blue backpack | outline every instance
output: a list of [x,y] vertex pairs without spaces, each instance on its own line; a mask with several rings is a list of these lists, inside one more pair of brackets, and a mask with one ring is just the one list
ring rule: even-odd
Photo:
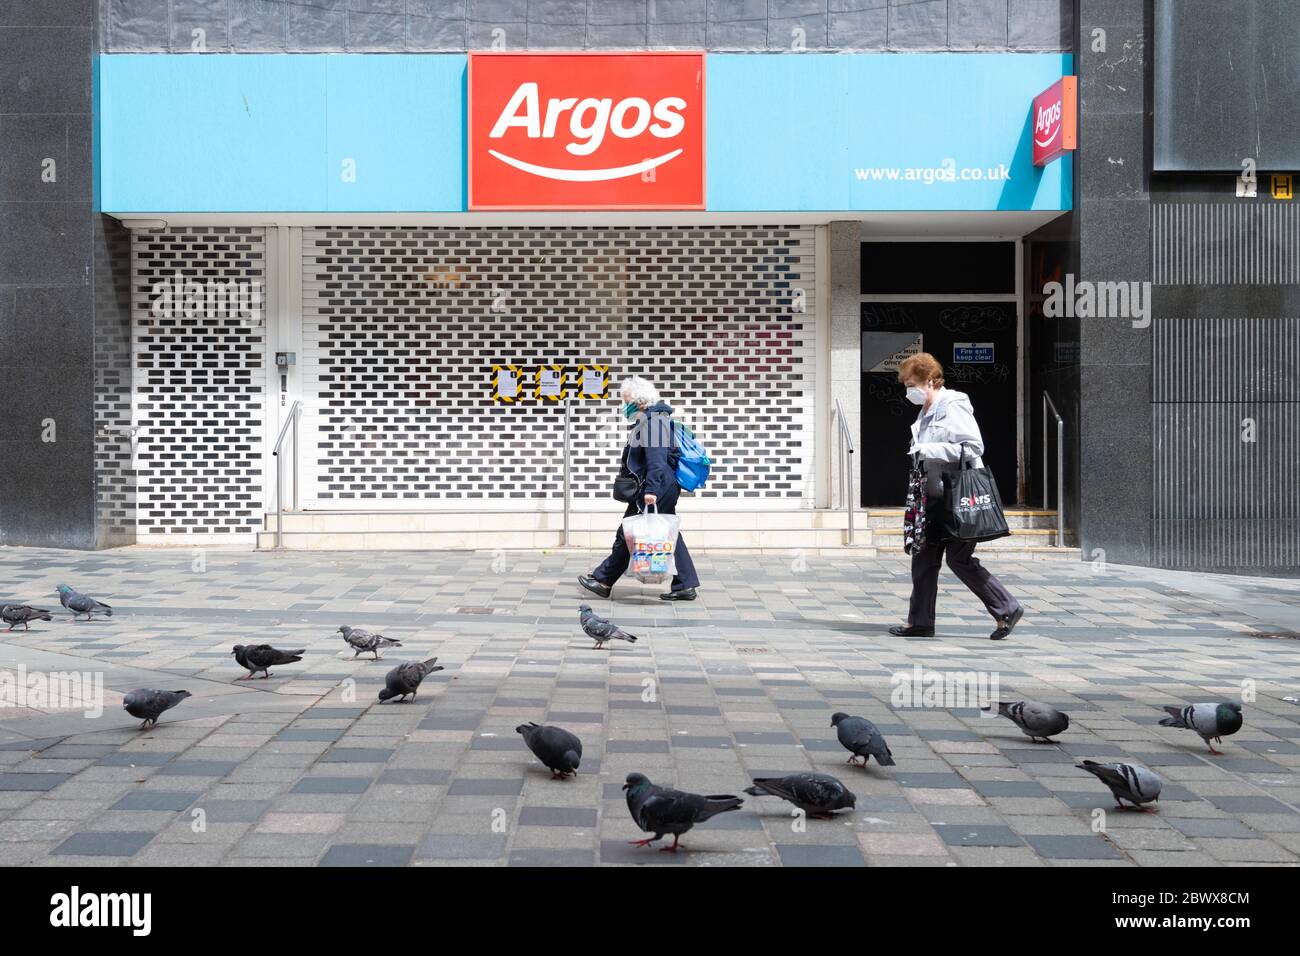
[[688,492],[696,491],[708,481],[711,463],[706,451],[689,428],[681,422],[673,421],[674,436],[680,453],[676,467],[676,478],[681,489]]

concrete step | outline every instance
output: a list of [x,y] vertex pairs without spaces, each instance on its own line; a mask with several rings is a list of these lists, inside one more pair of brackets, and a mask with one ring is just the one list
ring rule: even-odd
[[[1049,510],[1026,508],[1004,508],[1004,514],[1011,530],[1044,528],[1054,530],[1056,526],[1057,514],[1055,510]],[[897,530],[902,528],[904,508],[874,508],[866,509],[865,521],[860,517],[856,519],[860,525],[879,530]]]
[[[285,531],[284,548],[291,550],[351,551],[376,550],[549,550],[563,547],[562,531],[536,531],[374,532],[333,532]],[[733,550],[784,553],[834,551],[838,553],[845,551],[844,533],[836,530],[697,530],[684,532],[692,550]],[[572,546],[584,549],[603,550],[611,546],[615,527],[597,531],[572,531],[570,538]],[[855,553],[874,556],[867,531],[856,536]],[[258,533],[258,549],[273,549],[276,545],[276,534],[272,530]]]
[[[563,546],[563,515],[559,512],[521,511],[445,512],[376,510],[290,512],[284,515],[283,547],[290,550],[350,551],[381,550],[474,550],[478,551],[556,549]],[[813,554],[837,551],[847,546],[847,515],[842,511],[820,510],[746,511],[690,510],[682,512],[682,529],[692,549]],[[902,552],[902,509],[874,509],[855,514],[855,553],[870,556],[880,552]],[[1078,559],[1078,549],[1054,547],[1054,528],[1016,528],[1010,537],[982,545],[981,552],[1028,560],[1044,555]],[[570,518],[570,543],[577,548],[602,550],[609,547],[622,516],[618,511],[572,511]],[[276,514],[267,514],[256,544],[260,550],[276,547]],[[1007,517],[1035,521],[1037,514],[1012,512]]]

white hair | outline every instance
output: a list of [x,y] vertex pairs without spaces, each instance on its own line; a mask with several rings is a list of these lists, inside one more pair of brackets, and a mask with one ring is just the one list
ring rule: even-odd
[[633,376],[624,380],[620,388],[620,394],[629,396],[631,401],[639,406],[645,407],[659,402],[660,396],[656,388],[647,380],[638,376]]

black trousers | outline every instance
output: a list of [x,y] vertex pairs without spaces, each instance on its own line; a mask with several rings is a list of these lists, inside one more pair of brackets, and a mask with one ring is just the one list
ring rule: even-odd
[[[616,532],[611,553],[591,575],[598,581],[611,587],[626,571],[630,562],[630,555],[620,527]],[[699,579],[683,538],[679,533],[674,554],[676,572],[671,583],[671,590],[676,591],[699,587]],[[663,514],[674,514],[680,491],[676,489],[672,494],[658,497],[656,509]],[[638,500],[628,504],[624,517],[635,515],[640,511]]]
[[1020,607],[1019,603],[993,575],[974,556],[975,542],[948,542],[928,541],[923,547],[913,553],[911,566],[913,585],[909,613],[908,624],[915,627],[934,627],[939,574],[945,553],[949,568],[983,603],[990,614],[997,620],[1006,619]]

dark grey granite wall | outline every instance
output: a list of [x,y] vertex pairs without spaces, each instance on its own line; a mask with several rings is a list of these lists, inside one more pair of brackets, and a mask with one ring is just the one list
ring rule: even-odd
[[369,52],[460,51],[501,46],[518,49],[689,48],[716,50],[988,50],[1069,51],[1072,41],[1071,0],[104,0],[106,50],[113,52]]
[[[1150,282],[1152,274],[1150,224],[1150,73],[1148,56],[1149,12],[1143,0],[1078,0],[1076,70],[1079,80],[1079,134],[1075,165],[1075,226],[1079,251],[1077,280],[1093,282]],[[1136,326],[1130,315],[1080,320],[1079,519],[1077,529],[1084,556],[1116,563],[1149,564],[1151,559],[1152,432],[1151,329]],[[1093,49],[1104,39],[1105,52]]]
[[98,544],[95,503],[96,247],[106,234],[120,231],[119,225],[102,223],[94,208],[93,128],[93,64],[96,17],[95,0],[0,1],[0,543],[88,548]]

